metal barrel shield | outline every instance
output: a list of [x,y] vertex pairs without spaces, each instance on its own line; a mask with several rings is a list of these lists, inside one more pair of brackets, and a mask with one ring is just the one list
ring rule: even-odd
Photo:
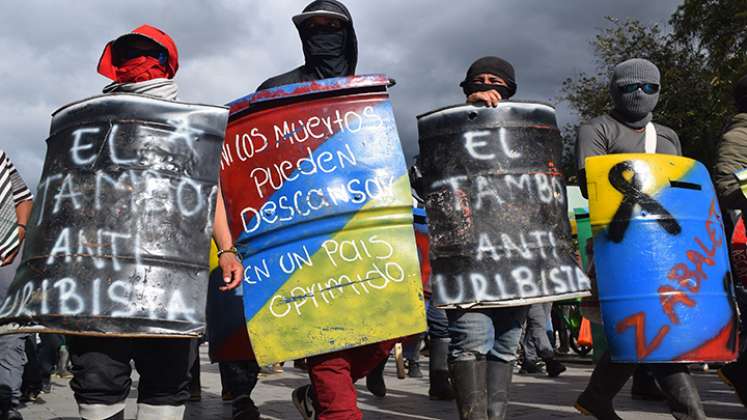
[[720,211],[712,183],[705,167],[692,159],[669,155],[641,154],[614,154],[588,158],[586,163],[591,221],[594,232],[594,261],[604,324],[613,360],[631,362],[710,362],[734,360],[737,351],[736,320],[727,247]]
[[441,307],[491,307],[512,306],[582,297],[589,295],[590,283],[576,262],[567,214],[565,183],[557,165],[561,157],[562,146],[553,107],[538,103],[502,102],[495,108],[461,105],[432,112],[418,117],[420,140],[420,165],[427,191],[425,195],[430,228],[433,303]]
[[425,329],[423,298],[413,228],[412,201],[406,168],[387,91],[388,79],[383,76],[357,76],[290,85],[262,91],[233,102],[221,163],[221,184],[232,233],[243,258],[244,272],[243,292],[245,317],[254,353],[261,364],[302,358],[421,332]]
[[91,335],[134,336],[198,336],[204,330],[208,272],[208,257],[217,188],[219,155],[228,116],[227,108],[166,101],[133,94],[114,94],[94,97],[68,105],[54,113],[43,171],[36,195],[21,264],[0,310],[0,321],[3,332],[36,331]]

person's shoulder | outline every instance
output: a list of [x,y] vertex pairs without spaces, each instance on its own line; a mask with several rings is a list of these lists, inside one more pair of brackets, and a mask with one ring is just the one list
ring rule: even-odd
[[284,73],[272,77],[262,82],[256,90],[258,91],[261,90],[268,89],[293,83],[297,83],[302,81],[302,72],[303,66],[301,66]]
[[605,114],[600,115],[588,120],[584,121],[579,125],[593,128],[597,128],[609,126],[614,121],[611,116]]
[[667,126],[657,123],[653,123],[657,133],[660,136],[669,139],[679,141],[679,138],[676,132],[671,128]]

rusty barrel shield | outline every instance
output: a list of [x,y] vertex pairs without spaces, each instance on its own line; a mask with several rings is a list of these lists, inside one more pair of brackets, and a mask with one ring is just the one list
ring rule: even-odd
[[588,296],[590,281],[577,265],[567,214],[565,182],[559,168],[562,146],[553,108],[545,104],[522,102],[502,102],[495,108],[461,105],[438,110],[418,117],[420,141],[420,166],[423,174],[430,235],[430,245],[432,302],[439,307],[454,308],[514,306]]
[[36,194],[20,267],[0,309],[0,320],[4,332],[35,331],[90,335],[135,336],[198,336],[204,328],[210,242],[217,186],[220,145],[224,136],[228,113],[226,108],[168,101],[130,94],[113,94],[90,98],[64,107],[54,113],[43,171]]
[[254,354],[260,364],[296,359],[382,341],[421,332],[425,329],[424,307],[413,225],[412,200],[406,167],[387,90],[389,80],[381,75],[331,79],[290,85],[262,91],[233,102],[221,162],[221,185],[232,234],[242,255],[244,267],[243,292],[245,317]]
[[728,239],[725,235],[715,191],[707,170],[698,162],[680,156],[648,154],[615,154],[588,158],[586,168],[591,222],[594,230],[594,259],[604,326],[613,360],[629,362],[712,362],[734,360],[737,349],[737,325],[728,255]]

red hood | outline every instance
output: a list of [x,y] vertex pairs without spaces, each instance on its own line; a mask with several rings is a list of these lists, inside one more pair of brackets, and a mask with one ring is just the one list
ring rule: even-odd
[[173,78],[178,69],[178,51],[176,45],[173,40],[169,35],[157,28],[146,24],[134,29],[133,31],[107,43],[98,64],[98,72],[109,79],[116,80],[116,74],[117,66],[113,64],[112,46],[115,42],[123,37],[135,34],[143,36],[155,42],[167,50],[169,56],[167,66],[168,78]]

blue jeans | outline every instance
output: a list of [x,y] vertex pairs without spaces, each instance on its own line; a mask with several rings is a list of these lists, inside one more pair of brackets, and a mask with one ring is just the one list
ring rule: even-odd
[[445,339],[449,339],[448,321],[445,310],[437,308],[433,305],[429,303],[427,310],[428,333],[430,338]]
[[528,309],[527,305],[518,307],[482,309],[462,310],[447,310],[448,328],[451,339],[449,350],[449,361],[475,360],[478,355],[486,356],[489,360],[498,360],[509,363],[515,361]]

